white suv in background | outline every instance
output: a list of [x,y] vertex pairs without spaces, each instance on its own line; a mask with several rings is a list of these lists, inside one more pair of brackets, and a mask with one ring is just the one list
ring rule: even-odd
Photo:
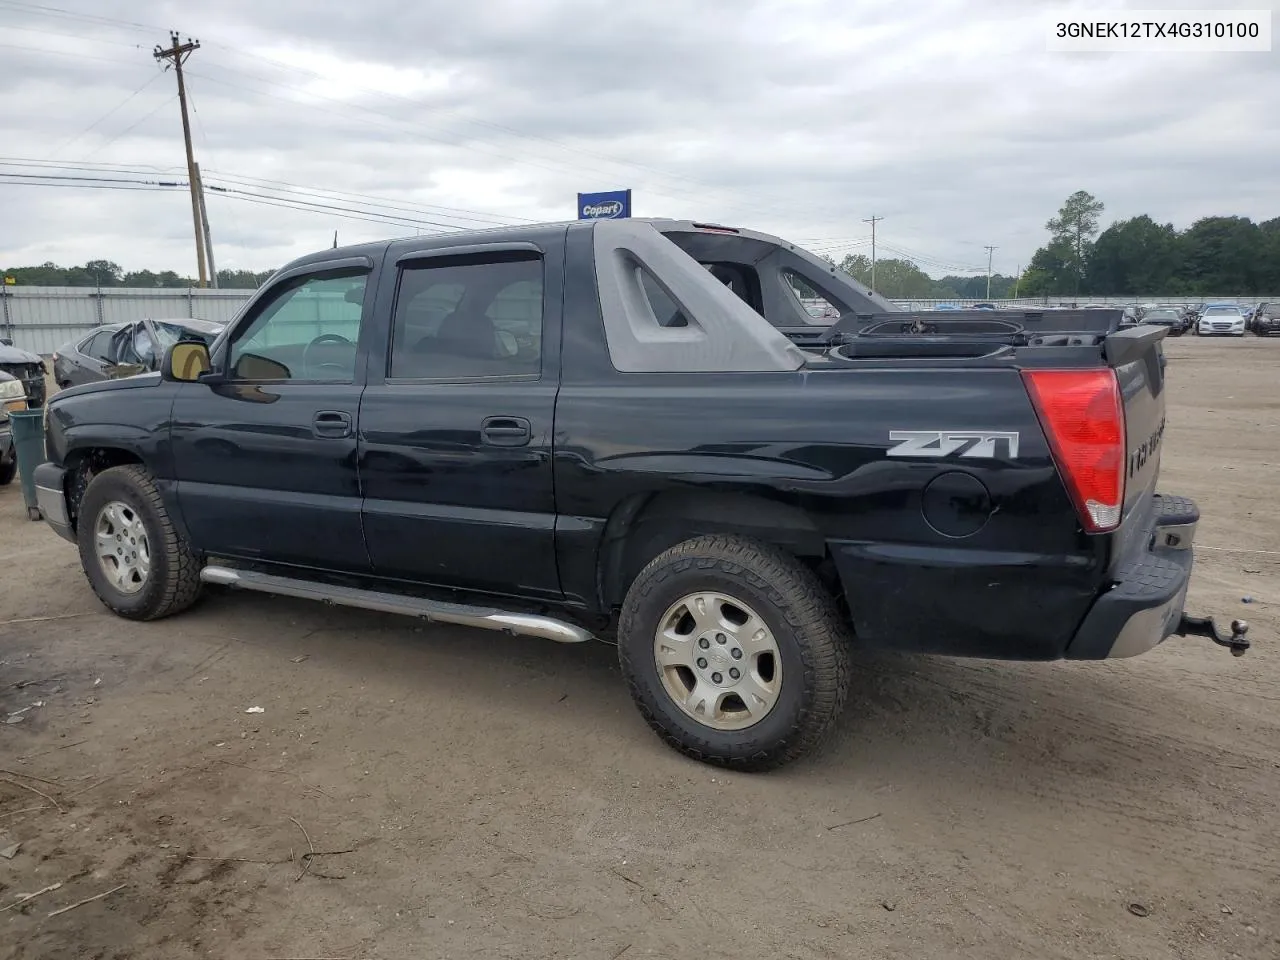
[[1231,304],[1212,304],[1205,307],[1197,322],[1196,333],[1201,336],[1217,335],[1238,336],[1243,337],[1245,333],[1245,319],[1239,307]]

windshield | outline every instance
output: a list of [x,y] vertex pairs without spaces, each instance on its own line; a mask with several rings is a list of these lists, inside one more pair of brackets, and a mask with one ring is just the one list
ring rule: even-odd
[[1206,309],[1204,316],[1227,316],[1236,317],[1240,316],[1240,312],[1238,308],[1229,306],[1214,306]]
[[1170,309],[1158,309],[1148,311],[1146,315],[1146,319],[1154,319],[1177,320],[1179,315],[1176,310]]

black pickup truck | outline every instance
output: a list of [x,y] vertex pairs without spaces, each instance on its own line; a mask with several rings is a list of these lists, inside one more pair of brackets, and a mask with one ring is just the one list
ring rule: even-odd
[[[1165,422],[1163,328],[1119,329],[1120,311],[904,313],[795,245],[753,231],[676,221],[622,220],[533,226],[372,244],[308,255],[276,273],[215,342],[172,345],[160,372],[62,391],[47,406],[47,462],[37,470],[38,499],[48,523],[78,546],[86,577],[104,604],[123,617],[154,620],[191,606],[205,584],[225,585],[565,641],[616,639],[623,673],[645,720],[672,746],[704,761],[757,770],[800,756],[830,729],[845,700],[853,643],[975,657],[1040,660],[1134,656],[1174,634],[1200,634],[1243,653],[1246,625],[1227,631],[1183,613],[1198,512],[1192,501],[1155,493]],[[836,307],[837,323],[815,323],[797,291]]]

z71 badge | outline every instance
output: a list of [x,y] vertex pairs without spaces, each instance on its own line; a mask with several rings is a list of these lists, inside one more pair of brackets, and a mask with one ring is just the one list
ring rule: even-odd
[[1003,443],[1008,458],[1014,459],[1018,456],[1019,432],[963,431],[925,431],[891,430],[888,438],[897,444],[887,451],[887,455],[893,457],[917,457],[940,458],[954,455],[966,458],[998,458],[997,443]]

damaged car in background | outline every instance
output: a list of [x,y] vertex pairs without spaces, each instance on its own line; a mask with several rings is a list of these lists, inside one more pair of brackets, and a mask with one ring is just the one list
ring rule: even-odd
[[0,338],[0,375],[7,375],[21,383],[27,407],[36,409],[42,406],[46,397],[45,373],[46,369],[43,359],[38,355],[14,346],[13,341],[7,338]]
[[9,414],[14,411],[27,410],[27,401],[26,392],[22,382],[9,374],[0,371],[0,486],[6,486],[12,482],[17,472],[16,457]]
[[146,319],[132,322],[103,326],[77,341],[62,346],[53,354],[54,382],[62,389],[83,384],[118,378],[156,370],[167,348],[180,340],[211,344],[226,325],[221,322],[190,318],[180,319]]

